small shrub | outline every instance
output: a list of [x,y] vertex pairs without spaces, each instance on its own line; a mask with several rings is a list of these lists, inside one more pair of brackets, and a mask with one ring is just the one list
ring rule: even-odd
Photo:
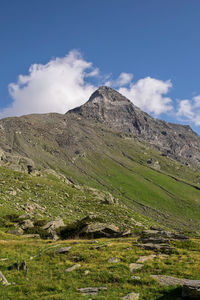
[[4,218],[9,221],[12,222],[17,223],[21,221],[19,217],[19,215],[15,214],[8,214],[10,215],[6,215]]
[[25,232],[28,234],[39,234],[40,236],[40,238],[44,239],[48,239],[49,237],[49,233],[45,230],[38,226],[34,226],[33,228],[28,228]]

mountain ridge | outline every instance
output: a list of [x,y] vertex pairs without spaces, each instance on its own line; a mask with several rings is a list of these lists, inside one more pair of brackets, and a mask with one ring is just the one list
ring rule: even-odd
[[200,137],[187,125],[176,124],[153,118],[136,106],[127,98],[111,88],[102,86],[92,94],[88,101],[81,106],[71,110],[66,113],[67,115],[76,114],[88,119],[92,119],[106,124],[113,129],[130,135],[137,138],[142,141],[147,142],[155,146],[158,150],[163,151],[163,155],[169,155],[178,160],[182,157],[192,163],[200,165]]

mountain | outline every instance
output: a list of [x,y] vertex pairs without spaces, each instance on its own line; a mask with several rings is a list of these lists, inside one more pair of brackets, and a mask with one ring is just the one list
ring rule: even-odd
[[[4,183],[0,188],[2,205],[1,216],[8,212],[23,214],[26,206],[37,202],[40,207],[46,206],[46,210],[39,210],[40,217],[62,217],[66,223],[70,221],[82,218],[89,212],[98,215],[106,221],[134,227],[138,223],[147,224],[156,224],[178,230],[197,232],[200,228],[200,137],[187,126],[173,124],[155,119],[139,109],[129,100],[109,87],[100,87],[85,104],[64,114],[36,114],[0,120],[0,151],[1,179]],[[31,176],[26,174],[28,165],[34,169]],[[71,195],[66,198],[65,193]]]
[[69,114],[78,114],[83,117],[101,122],[105,124],[114,130],[128,134],[132,137],[137,137],[138,140],[146,142],[153,145],[154,147],[163,152],[163,155],[168,155],[180,161],[184,159],[186,163],[196,164],[200,165],[200,138],[187,124],[186,126],[182,125],[174,124],[153,118],[146,113],[142,111],[129,100],[116,91],[109,87],[102,86],[92,94],[87,103],[66,113]]

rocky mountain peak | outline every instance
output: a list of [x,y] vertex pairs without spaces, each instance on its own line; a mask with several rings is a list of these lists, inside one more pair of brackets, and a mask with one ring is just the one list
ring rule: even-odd
[[138,108],[129,100],[118,92],[111,88],[106,86],[101,86],[93,93],[87,102],[83,105],[67,112],[67,114],[75,113],[87,118],[104,122],[111,125],[118,130],[122,130],[121,126],[122,122],[124,125],[128,119],[132,120],[136,114],[136,112],[140,113],[145,114]]
[[165,155],[170,156],[176,159],[183,158],[190,163],[200,164],[200,151],[199,153],[200,145],[200,137],[188,126],[170,123],[154,118],[141,110],[123,95],[109,87],[101,86],[95,91],[84,105],[71,110],[66,114],[69,116],[75,114],[89,120],[102,123],[115,131],[135,137],[141,141],[149,143],[159,150]]
[[120,94],[120,93],[113,89],[109,87],[105,86],[100,86],[91,96],[88,101],[88,102],[92,102],[97,103],[102,101],[107,102],[113,102],[111,103],[117,102],[123,102],[123,104],[126,103],[130,103],[130,100],[129,100],[125,97]]

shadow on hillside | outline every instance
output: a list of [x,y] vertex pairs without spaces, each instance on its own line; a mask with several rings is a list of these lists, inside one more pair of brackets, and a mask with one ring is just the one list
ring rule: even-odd
[[155,299],[158,300],[180,300],[184,298],[181,297],[181,293],[182,289],[180,288],[181,287],[177,288],[171,291],[164,293],[166,294],[158,298]]

